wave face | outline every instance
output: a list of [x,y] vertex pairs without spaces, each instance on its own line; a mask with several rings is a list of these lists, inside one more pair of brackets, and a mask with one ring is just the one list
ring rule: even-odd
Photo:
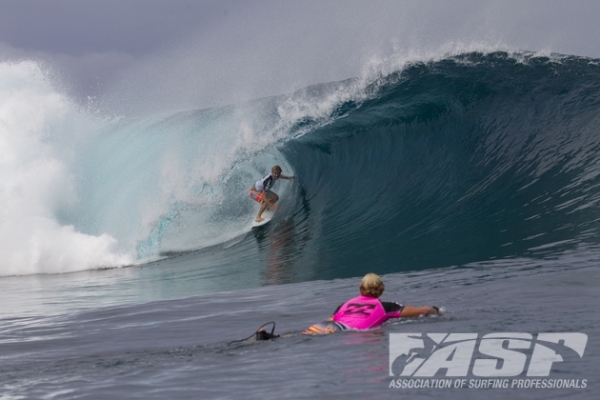
[[[517,257],[551,257],[580,247],[593,248],[598,241],[600,94],[600,62],[589,58],[498,53],[466,53],[433,61],[410,63],[392,73],[311,87],[293,94],[222,108],[155,115],[142,118],[99,118],[97,113],[75,106],[54,87],[35,63],[2,64],[0,100],[3,224],[0,230],[3,254],[8,255],[0,265],[0,275],[59,272],[146,262],[156,257],[205,248],[192,257],[199,263],[288,265],[289,275],[280,282],[357,276],[369,271],[385,273]],[[275,163],[297,178],[290,184],[281,181],[276,189],[283,199],[277,217],[264,229],[248,233],[257,205],[247,198],[247,189]]]
[[321,278],[356,276],[368,271],[388,272],[463,264],[494,259],[520,257],[549,257],[577,247],[597,245],[600,191],[600,69],[598,60],[574,57],[539,57],[501,53],[489,54],[469,53],[433,62],[411,64],[400,71],[383,77],[370,87],[371,98],[361,103],[349,102],[340,105],[334,113],[344,116],[288,144],[283,151],[302,180],[303,198],[313,224],[312,237],[317,244]]

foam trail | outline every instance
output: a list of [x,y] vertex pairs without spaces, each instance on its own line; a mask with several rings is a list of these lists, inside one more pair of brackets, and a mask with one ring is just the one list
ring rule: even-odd
[[74,130],[85,129],[85,118],[66,97],[58,92],[46,78],[43,70],[34,62],[0,63],[0,255],[0,275],[15,275],[37,273],[54,273],[128,264],[132,262],[132,257],[115,252],[117,240],[106,233],[95,236],[79,232],[74,226],[60,223],[57,214],[62,208],[78,202],[73,173],[68,169],[68,160],[72,156],[67,149],[77,140]]

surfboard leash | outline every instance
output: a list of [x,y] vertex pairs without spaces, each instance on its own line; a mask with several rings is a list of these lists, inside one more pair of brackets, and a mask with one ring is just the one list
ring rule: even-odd
[[[279,335],[275,335],[274,332],[276,324],[273,320],[262,325],[251,335],[243,339],[237,340],[230,342],[227,346],[232,345],[230,344],[236,343],[243,342],[255,336],[256,341],[264,341],[274,339],[280,337]],[[269,325],[272,325],[271,331],[267,332],[264,328]]]

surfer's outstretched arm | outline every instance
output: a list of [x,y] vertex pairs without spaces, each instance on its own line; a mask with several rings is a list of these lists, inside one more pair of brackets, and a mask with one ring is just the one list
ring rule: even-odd
[[443,313],[438,307],[432,306],[424,306],[420,307],[408,306],[404,306],[401,312],[401,318],[407,318],[423,316],[432,315],[442,315]]

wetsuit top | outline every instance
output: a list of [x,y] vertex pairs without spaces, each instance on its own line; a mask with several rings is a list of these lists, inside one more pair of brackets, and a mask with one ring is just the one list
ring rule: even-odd
[[381,325],[387,320],[391,318],[400,318],[403,306],[394,302],[382,302],[377,298],[360,295],[342,304],[333,314],[332,319],[337,322],[341,323],[351,329],[358,329],[360,330],[373,328]]
[[276,180],[271,174],[269,174],[263,178],[259,180],[255,183],[255,189],[260,192],[261,191],[270,191],[271,187],[272,187]]

